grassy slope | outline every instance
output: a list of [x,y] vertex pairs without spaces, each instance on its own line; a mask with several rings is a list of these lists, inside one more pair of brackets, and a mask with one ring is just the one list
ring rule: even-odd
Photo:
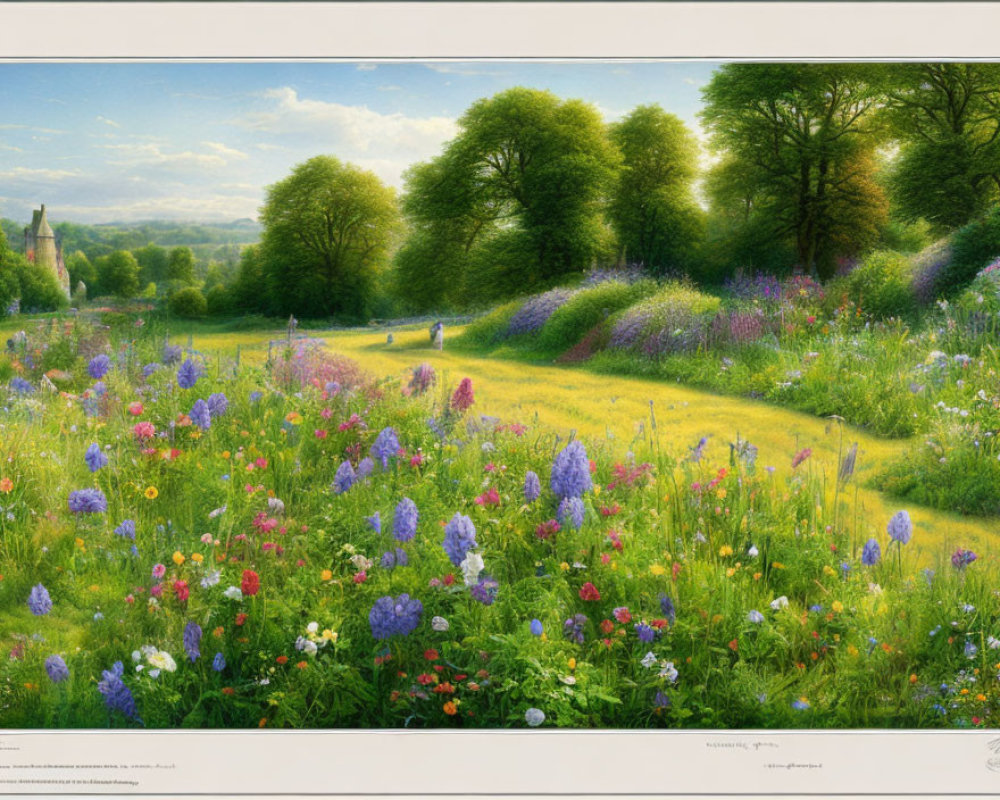
[[[431,349],[425,326],[418,329],[394,329],[394,345],[386,345],[386,332],[378,329],[311,333],[324,338],[331,349],[357,359],[367,370],[381,375],[398,374],[424,361],[431,363],[449,386],[470,376],[475,386],[477,411],[511,421],[545,425],[567,434],[571,429],[589,438],[610,436],[628,443],[649,423],[652,400],[662,446],[682,453],[702,436],[710,436],[706,462],[713,467],[729,465],[729,444],[738,433],[759,447],[761,466],[771,465],[787,471],[794,452],[809,446],[814,454],[801,468],[824,472],[832,489],[842,445],[844,452],[854,440],[860,442],[855,482],[861,483],[908,445],[906,440],[884,440],[845,426],[842,443],[838,423],[753,401],[718,395],[656,381],[599,375],[579,368],[549,366],[493,357],[485,358],[449,349],[449,339],[460,333],[460,327],[447,328],[444,352]],[[1000,519],[975,520],[928,509],[909,507],[916,529],[913,544],[929,563],[938,560],[958,546],[970,547],[988,555],[993,549],[993,534],[1000,534]],[[844,514],[857,514],[859,537],[883,532],[890,516],[904,505],[873,490],[853,488],[846,493]],[[194,345],[208,353],[233,351],[240,343],[244,360],[254,360],[266,357],[268,333],[259,331],[234,333],[195,333]],[[270,338],[281,339],[283,332],[274,332]],[[175,340],[186,342],[186,335]]]

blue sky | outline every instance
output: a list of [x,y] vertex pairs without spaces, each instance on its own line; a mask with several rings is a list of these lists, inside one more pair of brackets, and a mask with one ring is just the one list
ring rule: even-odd
[[52,221],[101,222],[161,219],[224,221],[256,216],[267,186],[286,176],[293,166],[317,154],[331,154],[371,170],[397,188],[408,165],[433,157],[456,132],[456,121],[473,101],[516,85],[538,88],[593,102],[610,122],[639,104],[658,103],[696,129],[701,90],[718,64],[710,62],[441,62],[62,63],[0,64],[0,216],[26,222],[33,208],[45,202]]

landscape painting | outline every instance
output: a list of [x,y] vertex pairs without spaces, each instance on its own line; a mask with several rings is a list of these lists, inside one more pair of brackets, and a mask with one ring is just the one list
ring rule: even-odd
[[976,729],[1000,723],[1000,166],[1000,64],[891,62],[465,61],[0,64],[0,729]]

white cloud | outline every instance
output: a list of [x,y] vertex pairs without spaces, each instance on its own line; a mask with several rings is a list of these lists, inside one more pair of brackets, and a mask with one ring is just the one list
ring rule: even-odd
[[38,168],[15,167],[9,170],[0,172],[0,180],[25,181],[43,181],[52,182],[78,178],[82,174],[77,171],[73,171]]
[[395,85],[376,86],[377,91],[384,92],[391,92],[402,91],[402,87]]
[[256,149],[267,152],[268,151],[282,151],[287,149],[285,146],[268,143],[258,143],[254,145]]
[[696,87],[700,87],[705,84],[705,80],[688,77],[684,77],[682,80],[683,83]]
[[190,150],[181,152],[164,152],[160,145],[153,143],[144,144],[120,144],[94,145],[99,148],[114,151],[120,154],[119,158],[109,159],[108,163],[115,166],[140,166],[144,165],[167,166],[173,168],[196,167],[202,168],[211,167],[224,167],[228,161],[219,153],[196,153]]
[[0,150],[12,152],[23,152],[23,149],[15,146],[9,145],[0,142]]
[[114,128],[121,128],[120,124],[113,120],[100,115],[96,116],[96,120]]
[[213,221],[229,221],[246,217],[255,218],[262,199],[254,195],[227,196],[214,194],[201,196],[181,195],[139,199],[133,202],[112,202],[105,204],[60,204],[57,209],[61,218],[77,220],[81,222],[98,221],[134,221],[155,219]]
[[377,69],[378,65],[366,62],[357,64],[356,69],[358,71],[373,71]]
[[249,158],[248,154],[228,146],[222,143],[207,141],[203,141],[202,145],[212,150],[222,156],[234,160],[245,160]]
[[439,73],[466,76],[478,76],[505,77],[511,75],[510,71],[490,70],[486,70],[467,67],[463,67],[447,63],[427,63],[423,65],[433,71]]
[[68,131],[41,127],[37,127],[24,124],[8,123],[0,124],[0,130],[26,130],[48,134],[64,134]]

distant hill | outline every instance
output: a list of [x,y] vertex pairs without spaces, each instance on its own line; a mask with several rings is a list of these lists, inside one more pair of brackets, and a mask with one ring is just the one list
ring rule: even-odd
[[[117,250],[134,250],[151,243],[164,247],[189,246],[200,256],[207,255],[218,246],[251,244],[258,241],[261,229],[258,223],[247,217],[229,222],[217,223],[183,222],[156,220],[136,222],[123,222],[87,225],[69,222],[55,222],[53,228],[66,255],[81,249],[91,260]],[[23,251],[23,230],[26,223],[2,218],[0,222],[12,250]]]

